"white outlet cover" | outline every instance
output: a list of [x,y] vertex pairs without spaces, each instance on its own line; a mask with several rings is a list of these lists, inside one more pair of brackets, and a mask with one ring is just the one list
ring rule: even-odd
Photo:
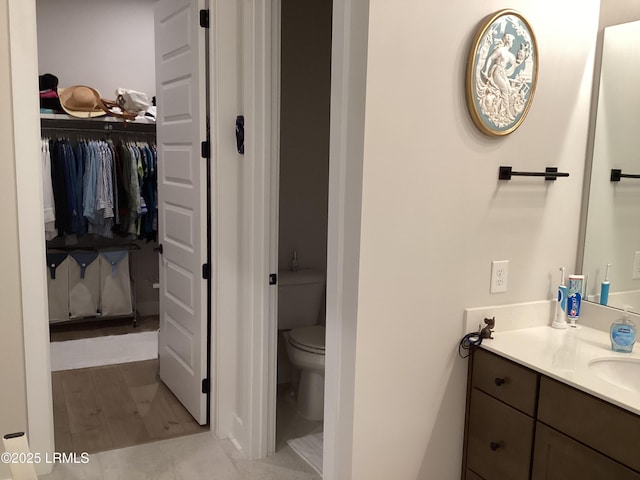
[[491,268],[491,274],[490,293],[503,293],[507,291],[508,269],[509,260],[502,260],[500,261],[492,261]]
[[640,279],[640,251],[635,251],[634,258],[633,266],[632,279]]

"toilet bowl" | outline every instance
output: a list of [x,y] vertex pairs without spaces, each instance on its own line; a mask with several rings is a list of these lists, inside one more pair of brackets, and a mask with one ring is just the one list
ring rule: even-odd
[[317,325],[295,328],[285,333],[287,353],[290,361],[300,372],[300,379],[297,394],[297,411],[305,418],[311,420],[322,420],[324,412],[324,380],[325,358],[325,327]]

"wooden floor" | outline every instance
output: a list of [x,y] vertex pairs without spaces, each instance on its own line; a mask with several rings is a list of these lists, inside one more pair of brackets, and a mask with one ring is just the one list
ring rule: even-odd
[[133,328],[133,319],[125,317],[108,319],[104,320],[100,319],[95,319],[79,322],[61,322],[50,325],[50,341],[54,342],[113,335],[120,335],[124,334],[158,330],[159,326],[159,319],[158,315],[152,315],[150,316],[139,316],[137,320],[137,326]]
[[59,452],[93,453],[209,430],[197,423],[160,380],[158,374],[158,360],[154,360],[65,371],[52,372],[55,439],[55,449]]

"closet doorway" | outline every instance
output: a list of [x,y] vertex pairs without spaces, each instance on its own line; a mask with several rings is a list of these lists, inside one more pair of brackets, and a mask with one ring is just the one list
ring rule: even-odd
[[[279,136],[280,140],[278,238],[279,295],[278,300],[278,351],[275,452],[290,446],[321,474],[323,455],[323,415],[312,414],[303,397],[308,392],[300,390],[302,372],[292,364],[288,342],[293,328],[320,326],[321,353],[322,374],[324,375],[325,286],[327,266],[327,250],[331,65],[331,44],[332,0],[305,2],[294,0],[282,0],[280,12],[280,90],[279,94],[280,112]],[[297,290],[302,295],[312,296],[314,291],[319,295],[316,304],[308,298],[309,309],[295,306],[295,294],[289,293]],[[301,316],[308,315],[309,321],[301,323],[292,318],[290,312],[299,308]],[[316,291],[305,286],[302,282],[310,282],[317,278],[319,287]]]
[[[197,71],[205,66],[205,34],[198,24],[201,1],[118,0],[106,3],[77,0],[36,0],[39,50],[39,74],[53,73],[60,79],[60,86],[89,85],[100,90],[104,98],[114,99],[115,88],[129,88],[157,96],[163,115],[158,120],[158,156],[163,159],[158,168],[158,241],[135,238],[127,258],[132,264],[132,311],[136,325],[130,318],[98,317],[85,322],[57,321],[51,332],[52,356],[58,341],[83,341],[94,346],[108,338],[121,347],[107,347],[112,352],[121,348],[125,360],[146,347],[137,342],[156,334],[156,354],[140,361],[102,365],[52,371],[54,406],[55,443],[57,451],[94,452],[208,430],[208,377],[209,300],[207,279],[203,277],[204,266],[208,263],[206,190],[208,162],[200,158],[200,142],[207,137],[204,107],[206,81]],[[106,39],[103,32],[95,32],[95,20],[134,32],[136,37],[113,35]],[[110,126],[104,138],[115,143],[136,138],[134,124],[118,135]],[[97,247],[112,251],[114,246],[102,240]],[[154,11],[161,13],[154,27]],[[185,66],[196,72],[185,75]],[[62,241],[65,247],[76,240]]]

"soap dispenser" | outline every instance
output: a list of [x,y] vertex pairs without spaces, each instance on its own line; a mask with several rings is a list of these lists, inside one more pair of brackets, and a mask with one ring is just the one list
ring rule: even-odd
[[616,352],[621,352],[628,353],[632,352],[636,337],[636,327],[629,315],[629,311],[630,306],[626,305],[624,308],[624,313],[623,317],[614,321],[611,326],[610,330],[610,334],[612,350]]

